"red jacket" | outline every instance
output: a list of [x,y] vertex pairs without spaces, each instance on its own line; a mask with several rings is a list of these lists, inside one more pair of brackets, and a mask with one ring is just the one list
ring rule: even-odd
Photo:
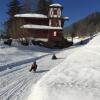
[[32,69],[37,69],[37,64],[32,64]]

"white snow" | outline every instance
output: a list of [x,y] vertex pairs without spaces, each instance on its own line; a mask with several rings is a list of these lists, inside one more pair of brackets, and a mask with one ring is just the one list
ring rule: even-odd
[[[74,37],[73,39],[73,43],[75,44],[79,43],[78,44],[82,41],[85,41],[86,42],[90,40],[90,36],[86,36],[88,37],[78,38],[80,37]],[[67,39],[68,41],[72,41],[72,38],[68,37]]]
[[48,41],[48,38],[34,38],[34,40],[38,41],[38,40],[46,42]]
[[[92,40],[86,45],[82,47],[77,49],[77,51],[73,53],[60,63],[54,68],[46,74],[38,81],[36,85],[33,85],[32,92],[28,99],[29,100],[100,100],[100,35],[93,38],[95,39]],[[62,56],[63,58],[63,55]]]
[[55,4],[51,4],[50,7],[62,7],[62,5],[58,3],[53,3]]
[[54,29],[61,30],[63,28],[61,27],[55,27],[42,25],[36,25],[32,24],[29,24],[21,26],[21,28],[34,29],[47,29],[45,30],[50,29]]
[[28,14],[17,14],[13,16],[16,17],[25,17],[38,18],[47,18],[47,16],[42,14],[35,14],[37,13],[30,14],[26,13]]
[[62,18],[68,20],[70,18],[66,16],[67,17],[64,17]]
[[[72,47],[67,49],[59,50],[48,49],[46,48],[35,46],[25,46],[27,47],[19,46],[15,47],[13,46],[9,47],[2,44],[0,44],[0,100],[28,100],[28,96],[31,94],[31,90],[32,86],[36,84],[38,80],[40,80],[42,76],[57,65],[59,64],[67,57],[72,53],[78,49],[80,47]],[[34,60],[36,60],[37,64],[38,64],[38,68],[36,73],[31,72],[30,74],[29,70]],[[59,59],[55,60],[51,60],[52,55],[55,51],[56,55]]]
[[6,65],[10,63],[12,63],[16,62],[14,63],[25,60],[28,59],[26,60],[30,59],[34,59],[36,57],[40,56],[41,54],[41,56],[47,53],[44,51],[47,51],[47,49],[38,50],[41,48],[34,46],[36,47],[14,47],[4,46],[0,46],[0,67]]

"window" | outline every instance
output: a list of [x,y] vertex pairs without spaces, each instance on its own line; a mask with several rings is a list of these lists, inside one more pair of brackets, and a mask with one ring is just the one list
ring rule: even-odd
[[54,37],[57,36],[57,32],[55,30],[53,34]]
[[54,10],[54,15],[57,15],[57,10]]

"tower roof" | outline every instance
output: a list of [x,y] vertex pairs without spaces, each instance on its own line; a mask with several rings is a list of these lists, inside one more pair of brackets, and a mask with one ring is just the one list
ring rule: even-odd
[[58,3],[53,3],[55,4],[51,4],[50,7],[62,7],[60,8],[64,7],[62,5]]

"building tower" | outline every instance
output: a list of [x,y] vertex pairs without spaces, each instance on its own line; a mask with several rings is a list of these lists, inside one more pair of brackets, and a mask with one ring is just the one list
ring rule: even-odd
[[61,27],[61,20],[62,8],[63,8],[62,5],[58,4],[52,4],[51,6],[50,4],[49,10],[49,14],[48,15],[50,19],[49,20],[49,26],[60,27]]
[[[28,38],[33,37],[37,42],[38,40],[47,42],[47,45],[51,45],[48,47],[53,47],[57,46],[56,47],[60,45],[62,45],[63,41],[64,43],[64,38],[62,32],[65,20],[67,20],[70,18],[62,16],[62,12],[63,6],[60,4],[57,3],[49,5],[49,8],[48,15],[46,15],[34,13],[17,14],[14,16],[14,20],[12,20],[16,23],[15,25],[15,29],[18,28],[15,34],[21,33],[18,35],[20,35],[19,38],[26,37],[24,38]],[[13,23],[12,26],[13,28]]]
[[[49,33],[49,41],[58,42],[58,41],[62,41],[63,37],[62,33],[62,29],[64,22],[64,21],[66,18],[64,17],[62,17],[62,9],[63,9],[62,5],[57,3],[58,4],[51,4],[49,7],[49,11],[48,15],[49,21],[49,26],[56,28],[55,29],[55,30],[49,31],[52,33]],[[67,18],[67,19],[68,19],[69,18]]]

